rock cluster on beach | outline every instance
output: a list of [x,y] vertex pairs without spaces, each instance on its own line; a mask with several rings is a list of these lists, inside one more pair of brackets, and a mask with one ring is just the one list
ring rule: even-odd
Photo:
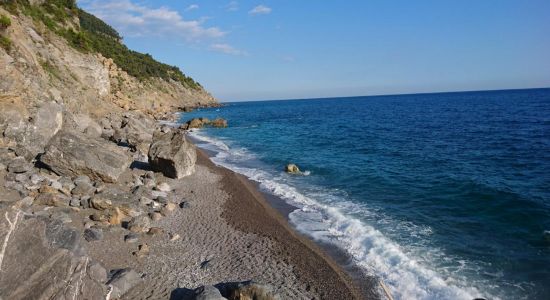
[[[0,297],[4,299],[44,299],[48,298],[103,299],[108,295],[113,299],[119,298],[142,281],[142,275],[131,268],[107,269],[88,254],[90,246],[108,236],[116,236],[134,249],[131,254],[138,260],[150,256],[151,248],[144,240],[147,236],[158,236],[169,242],[180,240],[180,235],[155,226],[161,220],[189,207],[189,203],[178,198],[169,182],[193,174],[197,157],[195,147],[185,138],[185,132],[180,129],[157,125],[156,121],[137,112],[117,114],[112,113],[97,121],[87,116],[76,116],[60,106],[60,113],[44,114],[34,119],[47,124],[59,125],[46,128],[26,127],[17,119],[4,112],[0,113],[0,192],[3,196],[0,200],[0,240],[5,245],[0,252],[0,271],[11,276],[0,276]],[[207,286],[196,290],[195,299],[280,299],[266,286],[249,283],[221,289]],[[41,140],[31,147],[25,142]]]
[[228,123],[225,119],[219,118],[213,119],[215,120],[210,120],[207,118],[193,118],[181,126],[180,128],[185,130],[197,128],[209,127],[224,128],[228,127]]

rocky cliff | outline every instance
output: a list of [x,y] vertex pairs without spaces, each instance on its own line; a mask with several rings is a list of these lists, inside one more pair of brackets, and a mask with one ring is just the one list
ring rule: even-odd
[[[40,103],[55,101],[69,111],[89,114],[95,117],[103,116],[108,112],[128,110],[138,110],[151,115],[176,110],[183,107],[207,106],[217,104],[216,100],[198,84],[181,73],[179,69],[158,63],[161,66],[173,69],[183,80],[178,81],[176,76],[155,76],[155,74],[138,78],[129,74],[126,70],[135,72],[135,68],[149,68],[149,66],[136,66],[132,69],[117,65],[112,58],[107,58],[98,51],[99,47],[83,47],[82,43],[94,43],[103,45],[109,41],[104,34],[94,34],[81,27],[81,18],[85,17],[105,27],[110,28],[100,20],[74,7],[67,7],[75,4],[70,1],[37,1],[5,0],[0,2],[0,15],[11,21],[8,26],[0,27],[0,34],[4,42],[0,48],[0,109],[15,108],[26,114]],[[116,48],[107,53],[115,59],[126,54],[114,52],[120,48]],[[101,36],[104,40],[90,40],[92,36]],[[82,25],[90,27],[90,21]],[[128,49],[121,45],[121,49]]]

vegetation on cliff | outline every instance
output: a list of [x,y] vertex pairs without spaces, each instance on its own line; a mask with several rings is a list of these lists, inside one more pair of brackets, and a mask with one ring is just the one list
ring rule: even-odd
[[7,52],[11,49],[11,45],[12,43],[10,39],[2,33],[10,26],[11,26],[11,19],[8,17],[4,15],[0,15],[0,47],[4,48]]
[[[100,52],[104,57],[111,58],[118,66],[129,74],[143,81],[153,78],[161,78],[165,80],[173,80],[182,84],[186,87],[198,90],[201,86],[191,78],[187,76],[177,67],[158,62],[150,54],[143,54],[129,49],[121,42],[122,38],[116,30],[97,17],[78,8],[75,0],[50,0],[38,5],[31,5],[28,0],[0,0],[0,5],[4,6],[7,10],[15,14],[19,12],[31,17],[37,22],[41,22],[50,30],[66,39],[71,46],[83,52]],[[0,41],[3,47],[5,41]],[[79,23],[74,24],[77,18]]]

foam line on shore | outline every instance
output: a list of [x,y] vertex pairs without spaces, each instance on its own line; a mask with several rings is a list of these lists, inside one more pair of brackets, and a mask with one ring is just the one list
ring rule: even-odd
[[[319,241],[330,243],[342,248],[353,257],[357,264],[369,273],[377,275],[386,283],[395,299],[472,299],[481,295],[480,291],[472,287],[467,287],[466,283],[451,278],[444,279],[440,274],[420,264],[413,258],[405,254],[399,246],[390,240],[373,227],[346,213],[344,208],[336,207],[337,203],[333,203],[329,206],[299,192],[295,187],[277,180],[276,176],[264,170],[240,166],[236,161],[250,159],[255,156],[244,149],[233,149],[222,141],[202,134],[200,130],[196,130],[189,135],[197,141],[199,146],[216,154],[211,160],[217,164],[244,175],[260,184],[260,188],[282,199],[289,204],[298,208],[289,215],[290,222],[301,232]],[[462,282],[462,286],[458,286],[452,283]]]

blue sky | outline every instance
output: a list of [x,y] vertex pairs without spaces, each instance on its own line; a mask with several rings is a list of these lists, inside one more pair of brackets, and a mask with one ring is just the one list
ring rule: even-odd
[[222,101],[260,100],[407,93],[541,87],[550,87],[550,0],[436,0],[400,1],[378,0],[346,1],[313,0],[242,1],[132,0],[79,0],[79,5],[111,24],[124,36],[125,43],[132,49],[151,54],[160,61],[179,66],[184,72],[198,81]]

